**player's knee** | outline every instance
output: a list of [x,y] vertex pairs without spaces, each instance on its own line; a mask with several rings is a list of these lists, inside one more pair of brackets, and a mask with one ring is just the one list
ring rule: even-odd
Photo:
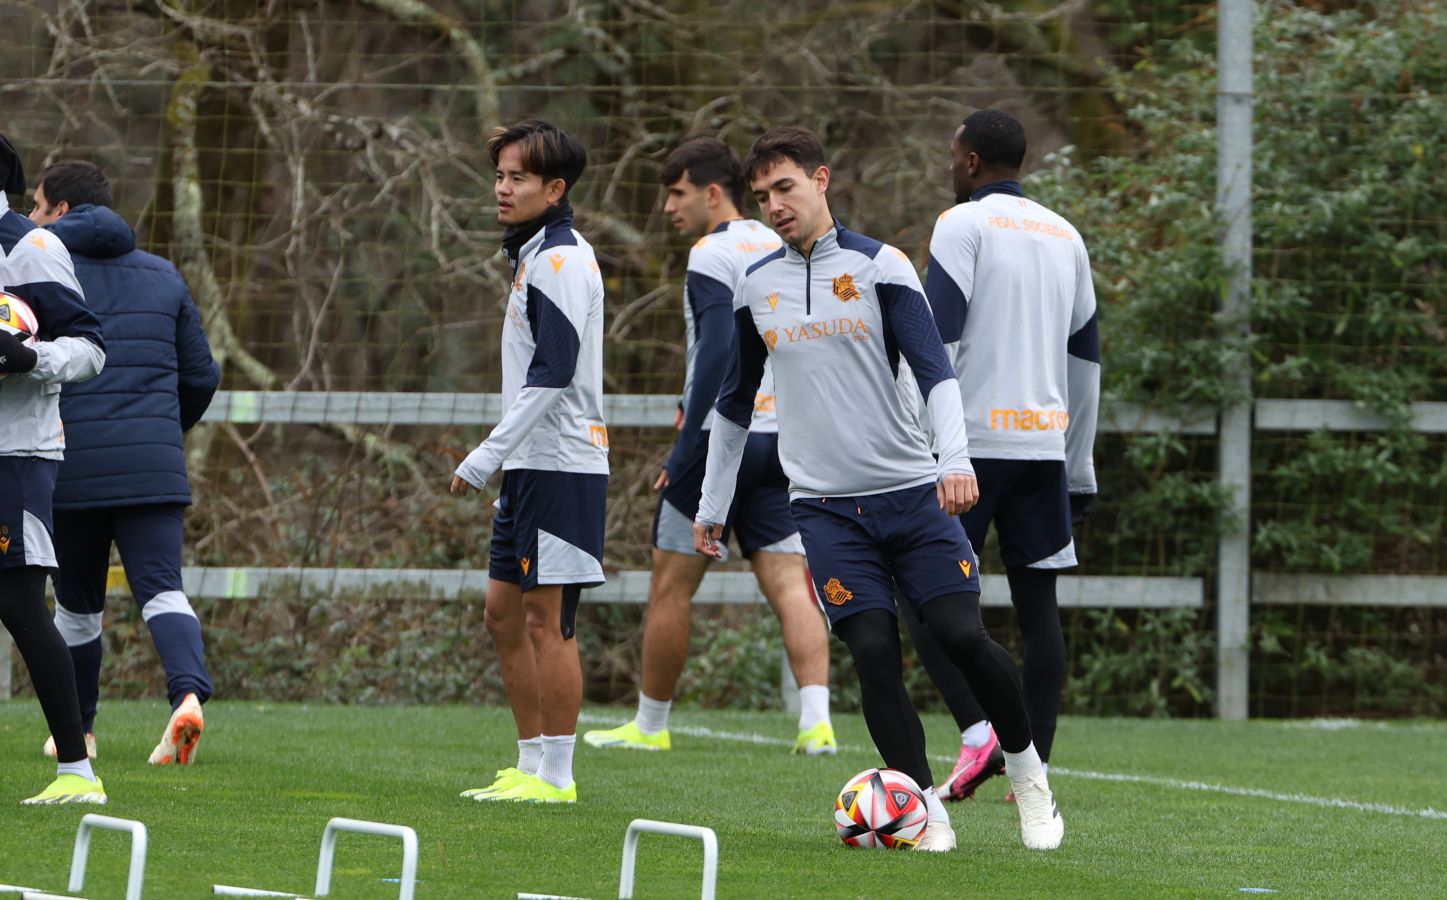
[[484,626],[496,643],[510,643],[522,638],[524,633],[522,612],[514,609],[504,609],[501,604],[488,603],[484,611]]
[[979,615],[977,602],[972,604],[965,599],[968,595],[949,595],[929,601],[921,609],[921,615],[931,634],[939,644],[952,658],[973,657],[988,650],[990,638]]
[[897,635],[891,634],[881,628],[859,627],[864,623],[856,622],[856,627],[848,629],[841,635],[849,649],[861,679],[867,678],[869,673],[883,672],[892,668],[897,669],[900,664],[900,653]]
[[562,637],[559,626],[560,616],[558,605],[549,599],[525,597],[523,611],[526,631],[530,639],[535,645],[557,641]]
[[85,645],[99,639],[102,631],[102,614],[74,613],[57,603],[54,621],[56,626],[67,646],[73,647]]

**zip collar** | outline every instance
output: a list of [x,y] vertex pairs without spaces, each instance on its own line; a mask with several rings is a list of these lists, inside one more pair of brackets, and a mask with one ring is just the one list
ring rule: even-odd
[[818,238],[811,250],[810,256],[805,257],[794,245],[784,242],[786,256],[797,262],[809,264],[822,254],[826,254],[836,250],[840,247],[842,234],[847,231],[836,217],[833,221],[833,227]]
[[1024,198],[1024,193],[1019,182],[1015,180],[1001,180],[984,185],[971,194],[970,201],[978,201],[993,194],[1004,194]]

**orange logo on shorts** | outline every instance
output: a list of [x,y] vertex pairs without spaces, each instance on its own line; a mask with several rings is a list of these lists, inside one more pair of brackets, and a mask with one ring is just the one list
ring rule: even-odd
[[525,576],[529,573],[531,563],[529,557],[521,557],[520,562],[522,571]]
[[0,554],[8,554],[8,549],[11,543],[8,526],[0,526]]
[[837,578],[831,578],[824,584],[824,591],[828,602],[833,605],[841,605],[853,598],[852,592],[843,587],[843,586]]
[[963,560],[959,561],[959,565],[965,577],[969,578],[971,574],[972,566],[970,561]]

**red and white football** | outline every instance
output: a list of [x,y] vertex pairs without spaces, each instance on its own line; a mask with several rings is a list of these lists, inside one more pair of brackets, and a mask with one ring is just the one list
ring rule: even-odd
[[848,846],[869,848],[912,849],[925,831],[928,815],[925,798],[917,783],[905,773],[890,769],[870,768],[849,779],[836,800],[834,821],[839,838]]

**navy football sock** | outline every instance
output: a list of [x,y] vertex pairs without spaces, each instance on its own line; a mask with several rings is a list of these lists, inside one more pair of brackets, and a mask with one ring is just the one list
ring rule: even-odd
[[102,639],[100,637],[86,643],[69,647],[70,655],[75,673],[77,693],[81,714],[83,731],[93,733],[97,711],[100,677],[103,653]]
[[173,710],[178,707],[187,693],[195,693],[202,704],[211,696],[212,684],[206,669],[204,651],[199,621],[194,616],[181,613],[167,613],[148,618],[147,624],[167,675],[168,696]]

